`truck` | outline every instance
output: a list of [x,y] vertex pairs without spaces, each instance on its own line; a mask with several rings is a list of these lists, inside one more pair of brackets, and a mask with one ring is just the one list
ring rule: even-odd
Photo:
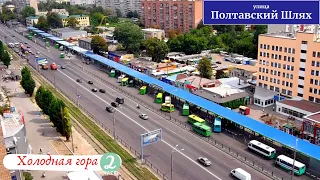
[[57,67],[55,63],[52,63],[50,66],[51,70],[57,70]]
[[41,64],[42,69],[44,70],[48,70],[48,65],[46,64]]

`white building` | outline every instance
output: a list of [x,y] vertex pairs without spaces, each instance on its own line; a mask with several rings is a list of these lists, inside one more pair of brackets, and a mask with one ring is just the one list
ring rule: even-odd
[[301,31],[309,31],[314,32],[316,27],[316,25],[311,25],[305,24],[306,25],[293,24],[289,25],[287,24],[276,24],[272,25],[268,25],[268,33],[283,32],[289,32],[294,33],[300,30]]
[[70,4],[73,5],[89,6],[87,5],[91,6],[89,5],[95,5],[96,4],[95,0],[70,0]]
[[65,9],[53,9],[50,11],[64,16],[69,16],[69,12]]

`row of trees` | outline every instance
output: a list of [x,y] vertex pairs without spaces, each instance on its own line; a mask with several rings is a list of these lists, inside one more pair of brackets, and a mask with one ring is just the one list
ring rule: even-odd
[[0,57],[1,63],[2,61],[4,65],[8,67],[10,64],[11,59],[9,54],[4,48],[3,42],[1,40],[0,42]]
[[62,100],[57,98],[53,96],[52,92],[46,89],[42,86],[40,86],[37,91],[36,94],[35,98],[36,102],[41,109],[42,109],[43,113],[49,116],[50,120],[53,124],[56,129],[62,136],[66,137],[66,140],[69,141],[71,136],[71,120],[68,108],[67,108]]
[[[46,17],[42,16],[39,17],[37,24],[34,24],[34,28],[35,27],[41,30],[46,31],[47,31],[52,28],[52,29],[57,28],[61,28],[63,27],[62,20],[59,15],[59,14],[52,12],[48,12],[50,13],[47,13]],[[74,17],[71,17],[66,19],[66,23],[65,26],[71,27],[76,29],[80,22]]]
[[25,91],[25,93],[29,95],[31,97],[33,94],[35,86],[35,82],[32,77],[31,74],[30,70],[26,67],[24,67],[21,71],[22,79],[20,83],[22,87]]

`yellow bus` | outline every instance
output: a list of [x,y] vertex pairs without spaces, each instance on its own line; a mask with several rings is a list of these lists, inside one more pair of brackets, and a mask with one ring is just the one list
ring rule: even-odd
[[188,121],[190,124],[199,123],[206,125],[206,124],[205,120],[193,114],[188,116]]
[[156,103],[160,104],[161,103],[162,103],[163,98],[162,100],[163,94],[162,93],[158,93],[156,97]]
[[173,112],[174,110],[174,105],[173,104],[163,103],[161,106],[161,111],[168,112]]

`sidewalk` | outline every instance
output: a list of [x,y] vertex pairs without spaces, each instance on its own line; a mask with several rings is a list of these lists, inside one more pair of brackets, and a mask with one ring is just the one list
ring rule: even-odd
[[[24,115],[25,123],[27,134],[27,138],[32,148],[32,154],[38,154],[41,148],[44,153],[50,152],[53,156],[58,154],[53,147],[51,142],[59,139],[58,134],[54,128],[51,125],[48,120],[45,119],[44,116],[39,115],[39,109],[22,90],[19,85],[19,82],[10,81],[5,84],[11,91],[15,95],[11,99],[11,103],[18,109],[22,111]],[[55,171],[47,171],[45,180],[64,180],[66,176],[67,172]],[[44,171],[30,171],[35,180],[42,179],[41,176]],[[45,135],[42,135],[43,130],[45,133]]]

